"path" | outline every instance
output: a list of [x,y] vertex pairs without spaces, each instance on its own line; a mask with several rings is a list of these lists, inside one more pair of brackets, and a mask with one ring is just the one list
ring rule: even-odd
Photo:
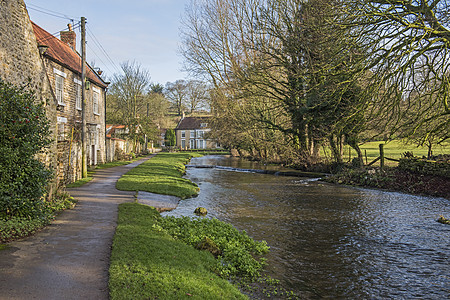
[[118,191],[115,187],[116,181],[127,171],[150,158],[145,158],[129,165],[96,171],[94,178],[91,182],[79,188],[68,190],[72,196],[79,200],[75,209],[62,212],[54,223],[32,237],[11,243],[9,248],[0,252],[0,299],[95,299],[108,299],[109,295],[108,286],[108,279],[109,259],[112,241],[116,225],[118,204],[129,201],[134,201],[135,192],[128,192]]

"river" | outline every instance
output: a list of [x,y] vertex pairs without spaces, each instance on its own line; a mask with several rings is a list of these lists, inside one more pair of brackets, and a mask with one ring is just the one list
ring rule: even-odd
[[[450,297],[450,226],[434,221],[442,214],[448,217],[450,213],[450,201],[442,198],[423,197],[391,192],[347,187],[329,184],[312,179],[280,176],[213,168],[188,168],[186,177],[200,186],[200,193],[198,197],[181,201],[178,208],[162,215],[192,216],[195,208],[201,206],[207,208],[208,215],[230,223],[240,230],[244,230],[256,240],[266,240],[271,249],[267,256],[268,262],[267,272],[273,277],[280,280],[284,287],[307,299],[331,298],[374,299],[440,299]],[[270,168],[258,164],[224,156],[207,156],[190,160],[192,165],[213,165],[249,169],[259,169]]]

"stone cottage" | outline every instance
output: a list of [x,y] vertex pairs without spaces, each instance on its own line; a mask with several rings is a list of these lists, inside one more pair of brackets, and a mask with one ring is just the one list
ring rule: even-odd
[[[0,1],[0,79],[4,81],[18,86],[22,86],[26,85],[27,89],[35,93],[38,103],[45,103],[47,117],[52,123],[51,129],[54,134],[55,143],[47,149],[46,153],[42,154],[40,158],[46,165],[53,169],[57,164],[57,160],[56,126],[57,122],[56,109],[56,100],[42,60],[37,45],[37,43],[24,1],[22,0],[17,0],[13,1]],[[49,195],[52,195],[56,184],[56,182],[49,187]]]
[[[81,56],[76,51],[76,34],[69,25],[67,31],[60,32],[61,40],[55,37],[36,24],[32,22],[32,26],[37,43],[36,47],[40,50],[45,70],[52,90],[56,99],[56,117],[57,163],[56,170],[58,179],[66,184],[81,179],[82,156],[81,149],[82,114],[82,107]],[[86,103],[85,108],[86,124],[87,164],[91,166],[106,162],[105,133],[105,107],[106,91],[108,84],[87,63],[86,74]]]
[[208,138],[207,139],[207,134],[210,130],[209,125],[210,117],[184,117],[184,114],[183,117],[178,124],[175,130],[176,136],[176,143],[177,147],[183,150],[192,149],[215,149],[220,148],[218,144],[214,141]]

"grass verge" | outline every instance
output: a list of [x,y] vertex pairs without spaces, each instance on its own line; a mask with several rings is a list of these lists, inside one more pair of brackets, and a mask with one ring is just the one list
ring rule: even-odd
[[127,165],[131,163],[135,162],[143,158],[145,158],[141,156],[130,160],[116,161],[111,162],[103,164],[98,165],[97,164],[96,169],[105,169],[120,166]]
[[113,243],[111,257],[109,286],[111,299],[243,299],[247,298],[239,290],[226,280],[219,277],[213,271],[217,265],[215,258],[208,252],[197,250],[171,237],[166,231],[162,230],[159,223],[162,218],[156,210],[150,207],[135,203],[120,204],[118,223]]
[[75,188],[80,187],[89,182],[93,180],[93,174],[96,172],[88,172],[88,177],[84,178],[83,178],[72,183],[66,185],[66,188]]
[[197,195],[199,190],[197,185],[187,179],[182,178],[185,172],[185,164],[194,156],[201,156],[200,154],[190,153],[160,153],[143,164],[132,169],[118,180],[115,188],[126,191],[142,191],[175,196],[185,199]]
[[[101,164],[96,166],[95,169],[105,169],[120,166],[127,165],[143,158],[144,157],[138,157],[131,160],[118,161],[108,162],[110,163]],[[81,179],[75,182],[66,185],[67,188],[75,188],[80,187],[89,182],[93,180],[93,175],[95,174],[95,170],[93,171],[89,171],[88,173],[88,177],[84,178]]]

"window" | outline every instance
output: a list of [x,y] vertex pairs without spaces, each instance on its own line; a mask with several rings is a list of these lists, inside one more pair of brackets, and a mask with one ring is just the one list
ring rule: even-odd
[[60,141],[64,141],[65,139],[65,124],[63,123],[58,123],[58,136],[57,140]]
[[66,140],[65,131],[65,123],[67,123],[67,118],[61,117],[57,117],[57,130],[58,128],[57,135],[57,140],[60,141],[64,141]]
[[197,131],[197,138],[203,139],[204,135],[204,131]]
[[93,145],[98,145],[99,143],[99,137],[98,126],[96,125],[91,125],[89,129],[90,137],[90,144]]
[[207,127],[207,123],[201,123],[200,127],[203,128]]
[[56,69],[54,69],[55,79],[55,92],[58,104],[61,105],[65,105],[64,102],[64,79],[66,76],[67,75],[63,72]]
[[57,75],[55,75],[56,82],[56,86],[55,91],[58,104],[63,105],[64,105],[64,99],[63,95],[64,89],[64,77]]
[[181,131],[181,138],[185,138],[186,136],[186,132],[185,131]]
[[194,139],[190,139],[190,149],[195,149],[196,148],[195,145],[195,140]]
[[181,147],[183,150],[186,146],[186,141],[185,140],[181,140]]
[[205,145],[204,140],[198,140],[197,143],[198,143],[198,147],[196,148],[200,149],[204,149],[205,147]]
[[75,78],[74,77],[75,89],[76,105],[76,109],[81,110],[82,108],[82,89],[81,81]]
[[99,114],[99,93],[95,91],[93,93],[93,110],[94,114],[100,115]]

